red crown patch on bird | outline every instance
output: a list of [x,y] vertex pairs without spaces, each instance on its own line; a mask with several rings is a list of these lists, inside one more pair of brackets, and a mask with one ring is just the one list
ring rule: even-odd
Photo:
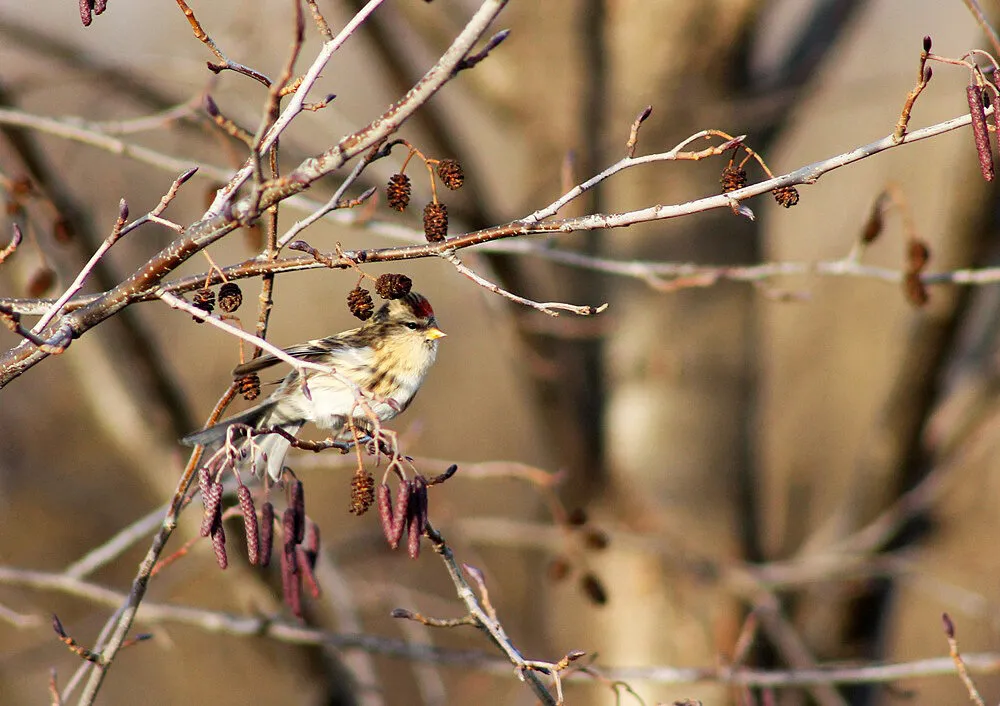
[[418,317],[423,318],[430,318],[434,316],[433,310],[428,300],[420,294],[411,292],[406,295],[403,298],[409,305],[414,314]]

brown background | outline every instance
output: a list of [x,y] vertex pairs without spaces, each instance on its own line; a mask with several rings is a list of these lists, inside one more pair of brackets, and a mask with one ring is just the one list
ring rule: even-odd
[[[641,283],[512,258],[467,261],[527,296],[612,306],[596,320],[549,317],[505,304],[437,261],[371,270],[406,272],[432,301],[449,337],[417,402],[395,425],[429,471],[452,462],[516,461],[567,473],[563,496],[614,535],[611,549],[585,558],[609,591],[609,605],[595,608],[572,581],[552,585],[545,566],[562,545],[537,539],[550,521],[536,492],[519,480],[456,479],[433,495],[432,516],[464,560],[484,570],[504,625],[526,655],[555,660],[571,648],[599,653],[602,666],[711,665],[731,651],[747,605],[723,573],[691,567],[816,557],[872,520],[921,476],[947,462],[946,487],[920,532],[903,532],[888,578],[812,580],[781,592],[789,618],[816,659],[907,659],[946,655],[939,613],[953,614],[966,652],[997,648],[994,290],[933,289],[929,308],[912,310],[894,285],[856,278],[799,278],[662,293]],[[489,59],[448,86],[402,133],[431,155],[462,159],[469,186],[449,198],[455,232],[524,216],[558,197],[563,157],[573,150],[578,181],[618,158],[636,112],[652,103],[639,151],[661,151],[705,126],[743,134],[778,174],[888,135],[915,77],[921,37],[931,33],[935,51],[954,57],[983,42],[962,3],[931,0],[812,2],[570,0],[511,4],[498,23],[513,34]],[[108,323],[11,384],[0,396],[0,564],[56,571],[168,498],[184,458],[175,438],[203,420],[238,356],[234,341],[158,304],[136,312],[182,402],[166,410],[123,352],[131,335]],[[878,192],[890,181],[900,185],[937,271],[991,262],[995,197],[980,180],[969,134],[961,130],[829,173],[788,212],[763,197],[753,202],[755,225],[722,212],[591,235],[560,236],[555,244],[615,258],[727,264],[777,260],[832,260],[848,254]],[[113,3],[89,29],[81,28],[73,2],[0,2],[0,84],[7,102],[40,114],[108,121],[147,115],[210,91],[225,112],[253,128],[263,96],[259,87],[233,73],[214,78],[203,67],[210,56],[172,3]],[[340,703],[345,694],[332,653],[167,625],[119,658],[102,693],[102,703]],[[347,515],[348,473],[338,457],[323,455],[296,464],[329,551],[321,575],[328,594],[309,606],[311,622],[350,632],[336,612],[353,603],[367,632],[398,637],[407,628],[385,617],[397,605],[447,617],[461,612],[439,563],[429,554],[414,563],[385,549],[374,518]],[[289,167],[363,124],[402,93],[441,52],[476,5],[475,1],[387,2],[375,27],[354,38],[330,63],[315,94],[337,93],[331,108],[303,118],[281,141]],[[138,214],[153,207],[176,174],[43,135],[37,138],[60,189],[100,239],[113,222],[120,197]],[[532,703],[516,680],[463,669],[415,670],[405,662],[377,658],[359,702]],[[239,612],[279,611],[276,578],[234,565],[222,574],[203,544],[154,582],[149,598]],[[205,28],[233,59],[275,74],[288,48],[288,2],[192,3]],[[353,326],[342,300],[354,276],[319,270],[278,278],[271,339],[285,345]],[[77,666],[43,622],[39,628],[0,627],[0,691],[4,703],[41,703],[50,666],[65,680]],[[644,166],[614,178],[582,208],[616,211],[714,194],[721,162]],[[29,210],[29,242],[0,272],[0,294],[17,296],[44,258],[67,284],[92,245],[52,243],[50,213],[36,203]],[[191,121],[123,138],[186,159],[231,167],[244,153],[200,123]],[[0,603],[26,614],[57,614],[81,643],[93,640],[110,611],[74,598],[0,586]],[[939,66],[913,117],[921,126],[963,113],[965,71]],[[116,273],[127,272],[168,241],[168,231],[152,226],[129,235],[108,257]],[[736,697],[729,688],[633,682],[647,703],[697,697],[714,704]],[[305,233],[321,249],[390,244],[384,236],[322,224]],[[905,234],[895,213],[864,261],[899,268]],[[912,704],[965,699],[957,678],[940,678],[896,685],[913,691]],[[197,219],[212,182],[198,178],[185,188],[168,213],[182,224]],[[94,576],[95,581],[125,588],[145,545]],[[473,631],[417,632],[417,640],[484,648]],[[210,250],[217,262],[236,262],[253,254],[237,236]],[[0,174],[14,179],[26,171],[7,138],[0,138]],[[613,703],[604,687],[572,686],[569,703]],[[333,28],[345,24],[353,3],[320,2]],[[757,664],[784,667],[787,656],[764,649],[752,656]],[[850,701],[889,701],[888,691],[851,691]],[[987,702],[998,700],[1000,682],[980,678]],[[416,216],[378,213],[390,223],[416,225]],[[371,174],[384,179],[394,166],[384,160]],[[302,67],[319,43],[311,31]],[[285,209],[283,227],[302,214]],[[415,204],[429,195],[418,181]]]

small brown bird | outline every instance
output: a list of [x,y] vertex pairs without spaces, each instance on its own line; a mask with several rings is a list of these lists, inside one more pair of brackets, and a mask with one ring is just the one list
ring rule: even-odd
[[[356,391],[340,378],[346,378],[365,394],[369,408],[380,421],[387,421],[406,409],[417,392],[436,357],[438,340],[447,334],[439,329],[431,304],[421,295],[413,292],[386,303],[361,327],[284,349],[285,353],[302,360],[333,367],[338,375],[308,369],[291,371],[268,399],[247,411],[185,437],[182,444],[215,446],[225,441],[229,426],[243,424],[259,429],[278,427],[293,435],[307,422],[331,431],[331,437],[348,442],[353,439],[348,427],[348,418],[353,417],[356,427],[363,429],[371,426],[357,401]],[[241,467],[255,467],[257,461],[266,461],[267,472],[275,480],[279,479],[290,442],[278,434],[266,434],[255,438],[253,443],[241,442]],[[234,368],[233,375],[237,378],[269,367],[281,361],[273,355],[264,355]]]

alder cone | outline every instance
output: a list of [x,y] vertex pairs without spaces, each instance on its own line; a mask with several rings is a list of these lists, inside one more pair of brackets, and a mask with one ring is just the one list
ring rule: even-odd
[[459,189],[463,186],[465,177],[464,172],[459,162],[453,159],[446,159],[439,162],[437,171],[438,176],[444,185],[451,190],[455,190]]
[[424,210],[423,221],[425,238],[430,242],[441,242],[447,237],[448,223],[448,213],[446,204],[433,202],[427,204]]
[[405,296],[411,291],[412,285],[412,280],[405,275],[396,273],[387,273],[379,276],[376,282],[375,288],[380,297],[387,300],[399,299]]
[[411,185],[409,177],[404,174],[398,173],[391,176],[386,188],[387,201],[389,206],[393,209],[400,212],[404,211],[407,207],[409,203],[411,194]]
[[242,292],[238,284],[234,282],[226,282],[221,286],[218,296],[218,303],[221,310],[227,313],[231,313],[237,310],[241,306],[243,299]]
[[355,317],[363,321],[369,320],[374,312],[374,302],[369,291],[360,287],[356,287],[349,292],[347,299],[348,308]]

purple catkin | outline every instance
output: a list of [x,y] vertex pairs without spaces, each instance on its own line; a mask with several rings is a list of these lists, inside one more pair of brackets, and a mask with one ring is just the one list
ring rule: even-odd
[[261,524],[259,565],[265,567],[269,565],[272,554],[273,544],[274,511],[273,506],[270,502],[265,502],[262,507],[261,516]]
[[293,533],[296,544],[300,544],[304,538],[306,512],[305,512],[304,489],[303,484],[298,480],[294,480],[291,485],[291,495],[289,507],[294,513],[295,520]]
[[240,485],[237,492],[239,503],[243,517],[248,553],[248,560],[251,565],[256,565],[259,561],[260,554],[259,529],[258,520],[250,491],[246,486]]
[[201,536],[206,537],[211,534],[215,526],[221,524],[221,503],[224,489],[222,483],[216,483],[210,487],[207,495],[203,497],[204,503],[204,513],[200,532]]
[[282,555],[282,582],[284,599],[285,603],[297,617],[302,617],[301,587],[298,557],[296,549],[297,545],[294,534],[295,514],[293,508],[287,508],[283,515],[282,527],[284,535],[284,541]]
[[967,86],[967,98],[970,110],[971,124],[976,148],[982,175],[986,181],[990,182],[994,180],[995,176],[991,145],[985,113],[982,90],[977,84],[973,83]]
[[218,564],[221,569],[225,570],[228,565],[228,561],[225,544],[226,539],[223,524],[220,520],[213,528],[211,534],[211,540]]

